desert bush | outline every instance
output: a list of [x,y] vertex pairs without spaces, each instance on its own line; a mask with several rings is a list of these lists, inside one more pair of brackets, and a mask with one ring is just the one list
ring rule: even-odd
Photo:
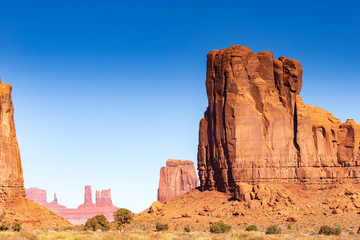
[[271,226],[267,228],[265,233],[268,234],[281,234],[281,228],[277,225],[271,225]]
[[85,224],[85,230],[98,231],[96,230],[106,231],[110,230],[110,223],[104,215],[97,215],[87,220]]
[[230,232],[232,227],[229,225],[225,223],[221,222],[215,222],[217,223],[212,223],[210,227],[210,232],[213,233],[225,233]]
[[256,225],[250,225],[248,226],[247,226],[245,230],[248,231],[258,231],[258,229]]
[[336,236],[340,235],[341,231],[341,228],[337,227],[335,228],[333,228],[332,231],[332,235],[336,235]]
[[6,221],[2,221],[4,222],[1,222],[0,227],[0,231],[5,231],[9,230],[10,226],[11,225],[6,222]]
[[122,228],[125,224],[130,222],[133,219],[134,215],[130,210],[123,208],[121,208],[119,209],[113,213],[114,219],[116,223],[118,226],[118,228]]
[[331,235],[332,229],[332,228],[326,225],[324,225],[320,227],[319,234],[327,235]]
[[332,228],[326,225],[325,225],[321,226],[321,227],[319,231],[319,234],[328,235],[340,235],[341,231],[341,229],[339,228]]
[[14,222],[11,226],[11,228],[13,231],[20,232],[21,228],[22,228],[21,223],[16,221],[17,222]]
[[357,232],[357,234],[360,234],[360,227],[359,225]]
[[6,214],[4,211],[1,215],[0,213],[0,222],[2,222]]
[[157,223],[156,224],[156,230],[159,231],[168,230],[169,229],[168,224],[164,224],[159,222]]
[[190,226],[188,225],[187,224],[184,228],[184,231],[187,232],[191,232]]
[[31,232],[25,231],[21,231],[17,236],[21,237],[20,238],[20,239],[33,240],[38,240],[38,238],[36,234]]
[[73,229],[73,227],[72,226],[69,226],[65,227],[61,230],[64,231],[72,231]]

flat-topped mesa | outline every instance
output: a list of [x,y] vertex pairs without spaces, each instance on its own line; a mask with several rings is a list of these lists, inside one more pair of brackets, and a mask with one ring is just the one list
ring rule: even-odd
[[312,183],[323,181],[331,181],[338,178],[360,178],[360,153],[359,149],[360,135],[360,126],[351,120],[343,124],[328,112],[322,109],[309,105],[305,105],[299,95],[302,85],[302,68],[299,61],[282,57],[274,60],[272,52],[261,52],[256,54],[247,47],[236,45],[227,49],[211,51],[207,56],[207,70],[206,83],[208,102],[209,106],[200,122],[198,154],[198,166],[201,190],[210,190],[215,189],[235,195],[241,182],[251,183],[263,181],[304,181]]
[[47,201],[47,195],[45,190],[39,189],[34,187],[32,188],[26,189],[26,197],[29,199],[39,203],[46,203]]
[[165,202],[174,198],[190,191],[198,186],[198,179],[195,170],[193,161],[187,160],[179,160],[169,159],[166,163],[166,167],[162,167],[160,171],[160,176],[158,193],[157,200],[160,202]]
[[25,196],[23,173],[21,163],[20,152],[17,140],[14,119],[14,109],[11,96],[12,88],[10,84],[2,83],[0,79],[0,123],[1,127],[0,136],[0,167],[1,171],[0,178],[0,202],[12,202],[20,196]]
[[101,205],[106,206],[113,206],[112,200],[111,197],[111,189],[105,189],[107,190],[102,190],[101,193]]
[[[45,196],[47,191],[35,188],[26,189],[26,193],[34,193],[32,194],[28,194],[27,197],[29,199],[37,202],[59,215],[73,224],[85,224],[86,220],[96,215],[104,214],[109,221],[113,220],[113,212],[119,208],[114,206],[111,199],[111,190],[109,189],[104,190],[100,191],[96,191],[96,201],[94,205],[91,197],[91,186],[85,186],[85,199],[84,204],[79,205],[76,209],[68,208],[65,206],[59,204],[55,193],[54,200],[49,203],[42,196],[44,192]],[[34,189],[40,190],[35,192]]]
[[186,166],[194,166],[194,163],[190,160],[182,160],[168,159],[166,162],[166,166],[169,167]]

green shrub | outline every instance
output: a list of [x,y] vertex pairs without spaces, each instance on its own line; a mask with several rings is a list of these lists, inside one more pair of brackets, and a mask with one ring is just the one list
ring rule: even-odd
[[341,229],[337,227],[336,228],[332,228],[326,225],[325,225],[321,226],[321,227],[319,231],[319,234],[328,235],[340,235],[341,231]]
[[268,234],[281,234],[281,228],[277,225],[273,225],[267,228],[265,233]]
[[357,232],[357,234],[360,234],[360,227],[359,225]]
[[184,231],[187,232],[191,232],[190,226],[188,225],[187,224],[184,228]]
[[20,231],[22,227],[21,228],[21,223],[16,221],[16,222],[13,223],[11,227],[12,230],[17,232],[21,232]]
[[0,222],[2,222],[6,214],[4,211],[1,215],[0,213]]
[[250,225],[248,226],[247,226],[245,230],[248,231],[258,231],[258,229],[256,225]]
[[336,235],[336,236],[340,235],[341,231],[341,228],[337,227],[335,228],[333,228],[332,231],[332,235]]
[[133,214],[130,210],[123,208],[121,208],[119,209],[113,213],[115,223],[117,224],[118,228],[122,228],[125,224],[130,222],[133,218],[134,216],[134,212]]
[[5,231],[9,230],[10,226],[11,225],[6,222],[4,220],[2,223],[1,221],[0,227],[0,231]]
[[287,228],[289,231],[292,227],[291,224],[288,224]]
[[103,231],[107,231],[110,230],[110,223],[104,215],[97,215],[87,220],[85,224],[85,230],[95,231],[99,230]]
[[156,230],[159,231],[168,230],[169,229],[168,224],[163,224],[159,222],[157,223],[156,224]]
[[324,225],[320,227],[319,234],[327,235],[331,235],[332,229],[332,228],[326,225]]
[[210,232],[213,233],[225,233],[230,232],[232,227],[229,225],[222,222],[215,222],[217,223],[212,223],[210,227]]

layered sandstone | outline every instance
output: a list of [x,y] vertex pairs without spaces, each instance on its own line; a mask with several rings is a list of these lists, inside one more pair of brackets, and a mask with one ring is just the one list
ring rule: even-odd
[[[54,200],[49,203],[46,200],[46,191],[35,188],[31,188],[26,190],[27,193],[31,193],[27,197],[27,198],[35,201],[59,215],[73,224],[85,224],[86,220],[96,215],[103,214],[107,217],[108,220],[113,220],[113,212],[119,208],[114,206],[111,199],[111,190],[109,189],[100,191],[96,191],[96,200],[95,205],[92,200],[92,195],[91,186],[85,186],[84,203],[80,205],[75,209],[68,208],[65,206],[59,204],[55,193]],[[45,192],[45,201],[43,201],[43,196]]]
[[160,171],[160,176],[158,193],[157,200],[162,203],[181,195],[190,191],[198,186],[198,179],[195,170],[193,161],[187,160],[179,160],[169,159],[166,163],[166,167],[162,167]]
[[215,189],[240,196],[242,191],[242,183],[252,183],[266,181],[302,181],[311,183],[330,182],[339,178],[360,178],[360,153],[359,149],[360,137],[360,126],[352,120],[343,123],[325,110],[309,105],[304,104],[299,94],[302,86],[302,77],[303,71],[300,63],[296,60],[283,57],[275,59],[271,52],[260,52],[256,54],[248,48],[243,46],[233,46],[227,49],[211,51],[207,57],[207,67],[206,86],[209,106],[200,122],[198,154],[198,166],[201,190],[210,190]]
[[0,123],[1,127],[0,136],[0,167],[1,171],[0,178],[0,203],[8,201],[13,202],[19,197],[25,195],[24,186],[23,173],[21,163],[20,152],[16,136],[14,117],[14,109],[11,96],[12,88],[10,84],[2,83],[0,79]]
[[[14,109],[11,96],[12,88],[10,84],[2,83],[0,78],[0,163],[1,172],[0,177],[0,212],[6,212],[5,221],[10,222],[17,221],[21,222],[24,227],[48,228],[69,226],[70,223],[38,204],[25,198],[24,181],[19,148],[16,136],[14,117]],[[42,201],[46,200],[46,196],[41,190],[38,194],[38,200]]]

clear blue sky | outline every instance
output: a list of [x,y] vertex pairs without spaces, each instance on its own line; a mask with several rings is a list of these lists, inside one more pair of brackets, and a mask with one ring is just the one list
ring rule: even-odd
[[275,57],[284,56],[297,59],[302,63],[304,74],[302,96],[305,102],[328,110],[343,121],[351,117],[360,123],[360,78],[360,29],[359,4],[354,1],[234,1],[97,1],[0,1],[0,74],[2,81],[12,84],[16,127],[21,153],[26,187],[38,187],[47,190],[49,201],[55,191],[60,203],[74,208],[83,202],[84,185],[91,185],[95,189],[111,188],[114,204],[137,212],[147,208],[156,198],[160,169],[168,158],[196,160],[198,137],[198,123],[207,105],[205,86],[206,54],[213,49],[221,49],[237,44],[248,46],[255,52],[266,50],[274,52]]

